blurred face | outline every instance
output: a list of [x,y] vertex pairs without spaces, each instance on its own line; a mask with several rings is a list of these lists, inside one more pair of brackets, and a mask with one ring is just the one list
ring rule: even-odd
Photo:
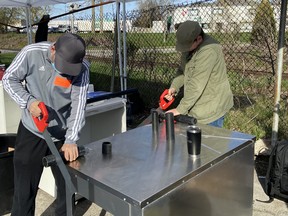
[[50,49],[51,51],[51,56],[50,57],[52,62],[56,61],[55,60],[55,54],[56,50],[55,49],[55,45],[52,45]]
[[55,63],[55,56],[56,50],[54,45],[52,45],[50,49],[51,49],[51,57],[50,55],[52,65],[55,71],[56,71],[60,74],[61,74],[63,73],[58,70],[57,69],[55,66],[54,61]]
[[190,51],[193,51],[194,50],[201,44],[203,40],[202,36],[198,35],[200,36],[197,36],[197,37],[194,41],[190,49]]

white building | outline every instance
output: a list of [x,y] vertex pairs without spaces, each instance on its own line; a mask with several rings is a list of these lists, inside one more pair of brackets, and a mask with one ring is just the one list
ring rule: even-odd
[[[92,21],[90,20],[80,20],[75,19],[74,22],[74,26],[78,28],[78,31],[83,32],[91,32],[92,26]],[[115,26],[115,21],[106,21],[104,20],[102,24],[103,25],[102,29],[105,33],[105,31],[114,32]],[[51,20],[49,23],[49,27],[56,27],[60,25],[68,25],[72,26],[70,20]],[[130,20],[126,20],[126,31],[129,32],[131,31],[132,27],[132,21]],[[95,31],[100,31],[101,29],[101,23],[98,19],[98,21],[95,21]],[[123,27],[123,23],[121,22],[120,22],[120,28],[122,31]]]
[[[183,22],[187,20],[198,21],[201,25],[205,32],[218,31],[228,31],[249,32],[252,30],[253,22],[258,4],[252,5],[254,6],[244,4],[240,5],[229,5],[225,6],[218,4],[202,4],[196,5],[192,7],[185,7],[177,8],[173,13],[173,25]],[[274,9],[274,16],[278,27],[280,20],[280,11],[279,6],[272,5]]]

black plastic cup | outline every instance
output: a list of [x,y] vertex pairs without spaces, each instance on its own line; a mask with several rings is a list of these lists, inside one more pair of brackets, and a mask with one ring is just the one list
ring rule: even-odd
[[110,155],[112,152],[112,144],[109,142],[106,141],[102,143],[102,154],[105,155]]
[[201,130],[198,126],[194,125],[192,125],[187,127],[187,147],[188,153],[190,156],[197,157],[201,152]]

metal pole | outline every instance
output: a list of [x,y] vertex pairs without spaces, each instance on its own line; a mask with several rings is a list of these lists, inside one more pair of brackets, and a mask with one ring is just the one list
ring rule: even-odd
[[28,44],[32,44],[32,36],[31,21],[31,6],[29,5],[27,5],[26,9],[25,7],[26,17],[26,27],[28,40]]
[[74,14],[71,14],[71,27],[70,31],[73,33],[75,33],[74,24]]
[[[95,31],[95,8],[94,7],[90,10],[92,10],[92,20],[91,27],[91,31],[94,35]],[[95,5],[95,0],[91,0],[91,4],[94,5]]]
[[110,92],[114,92],[115,78],[115,71],[116,63],[117,47],[118,47],[117,40],[118,36],[117,32],[118,34],[117,28],[118,22],[116,17],[114,29],[114,41],[113,52],[112,69],[111,81]]
[[123,74],[124,84],[124,90],[128,89],[127,88],[127,69],[126,71],[127,63],[127,55],[126,38],[126,4],[124,0],[123,5],[123,65],[124,63],[123,67],[123,71],[124,75]]
[[117,23],[118,39],[118,49],[119,63],[120,77],[120,81],[121,91],[123,91],[123,73],[122,56],[121,40],[121,36],[120,21],[120,2],[117,2],[117,6],[116,9],[117,7],[116,13],[117,19]]
[[[103,33],[103,6],[100,6],[100,33]],[[103,0],[99,0],[101,1],[98,3],[102,4],[103,2]]]
[[281,12],[279,30],[278,47],[277,62],[278,68],[277,66],[277,71],[275,87],[275,97],[273,113],[272,137],[271,141],[271,145],[274,147],[277,141],[278,130],[279,122],[280,98],[281,86],[282,75],[283,65],[283,51],[285,44],[285,30],[286,22],[287,4],[287,0],[282,0],[281,5]]

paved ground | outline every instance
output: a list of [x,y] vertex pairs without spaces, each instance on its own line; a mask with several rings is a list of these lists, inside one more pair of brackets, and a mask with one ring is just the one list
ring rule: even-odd
[[254,175],[254,190],[253,209],[253,216],[287,216],[288,214],[288,203],[283,202],[275,199],[272,203],[264,203],[260,201],[266,201],[269,199],[268,198],[264,192],[260,182],[261,182],[265,179],[261,178],[259,179],[255,170]]
[[[266,203],[260,201],[267,201],[268,199],[264,192],[261,184],[264,180],[263,176],[258,176],[260,170],[256,169],[254,171],[254,187],[253,210],[253,216],[288,216],[288,203],[283,202],[275,199],[272,203]],[[40,189],[37,196],[36,207],[36,216],[53,216],[54,198],[45,192]],[[112,216],[109,213],[103,214],[100,207],[93,203],[87,200],[83,200],[85,201],[80,201],[77,205],[76,212],[76,216]],[[263,143],[255,145],[255,149],[256,155],[263,151],[266,148]],[[7,214],[4,216],[8,216],[11,214]]]

